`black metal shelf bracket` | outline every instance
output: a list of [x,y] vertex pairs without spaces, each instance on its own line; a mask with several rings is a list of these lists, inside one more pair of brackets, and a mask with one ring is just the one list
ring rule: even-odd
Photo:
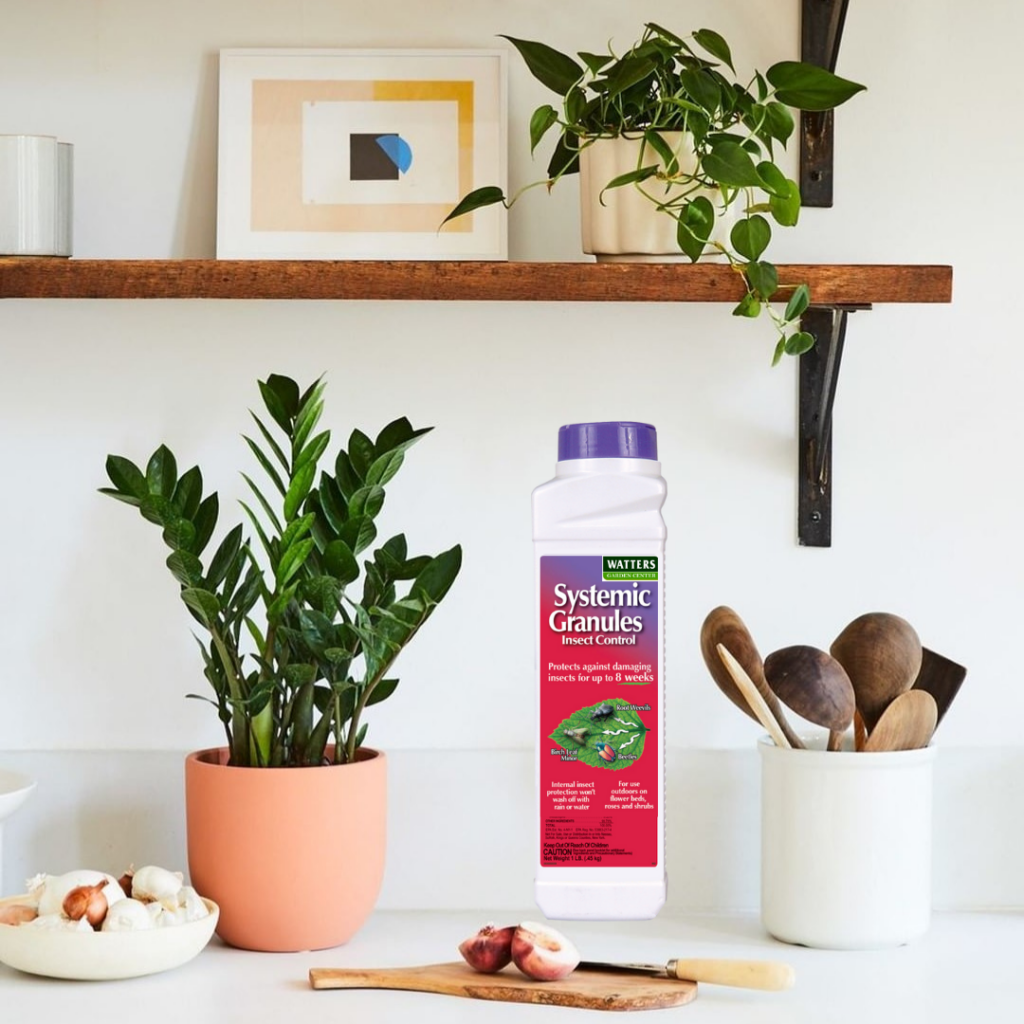
[[810,307],[801,317],[801,329],[812,334],[816,340],[814,347],[799,358],[799,456],[798,479],[798,540],[803,547],[831,547],[832,475],[831,451],[833,408],[844,346],[848,314],[861,309],[870,309],[868,305]]
[[[800,357],[799,390],[798,540],[805,547],[831,547],[832,476],[831,441],[834,401],[845,340],[848,313],[871,306],[812,306],[801,318],[801,328],[816,337],[815,347]],[[832,111],[800,113],[800,161],[799,184],[803,207],[832,207],[833,199],[834,118]],[[801,60],[835,71],[849,0],[801,0]]]
[[[834,116],[832,111],[820,112],[802,112],[800,122],[801,135],[799,183],[802,205],[808,207],[831,207],[833,203]],[[834,71],[843,32],[848,4],[848,0],[802,0],[801,33],[801,59]]]

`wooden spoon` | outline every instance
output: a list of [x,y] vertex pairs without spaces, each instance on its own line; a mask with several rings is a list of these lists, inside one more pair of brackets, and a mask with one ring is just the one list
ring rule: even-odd
[[798,645],[784,648],[769,655],[764,664],[765,677],[773,691],[791,709],[805,719],[829,730],[827,750],[838,751],[841,747],[843,734],[851,725],[855,712],[856,700],[852,684],[842,665],[827,653],[810,646]]
[[765,679],[763,662],[751,635],[742,620],[731,608],[720,606],[712,610],[705,619],[700,632],[701,651],[708,670],[723,693],[745,713],[756,720],[757,716],[718,654],[718,645],[723,645],[742,667],[761,697],[791,747],[802,748],[803,744],[789,726],[778,700]]
[[934,698],[924,690],[909,690],[896,697],[882,715],[868,737],[863,749],[868,752],[911,750],[926,747],[934,732],[937,721],[937,706]]
[[717,644],[717,653],[729,673],[741,695],[749,702],[749,708],[754,717],[768,732],[776,746],[785,749],[790,749],[791,745],[759,691],[744,669],[723,644]]
[[922,649],[917,633],[910,624],[898,616],[887,613],[868,613],[852,621],[839,635],[830,647],[831,654],[846,670],[856,694],[856,704],[870,733],[893,699],[911,687],[918,676],[921,667]]
[[854,747],[855,751],[862,751],[867,738],[867,730],[862,717],[859,711],[855,711],[854,718]]
[[921,669],[912,689],[930,693],[935,700],[937,707],[937,717],[936,728],[941,722],[950,705],[957,694],[967,674],[966,668],[926,648],[923,647]]

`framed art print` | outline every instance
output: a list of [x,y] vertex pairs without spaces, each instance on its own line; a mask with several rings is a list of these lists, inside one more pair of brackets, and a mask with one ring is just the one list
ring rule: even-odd
[[221,50],[217,258],[506,260],[507,256],[506,211],[500,206],[475,211],[441,227],[443,219],[466,193],[483,185],[506,186],[506,71],[503,51],[451,50],[233,49]]

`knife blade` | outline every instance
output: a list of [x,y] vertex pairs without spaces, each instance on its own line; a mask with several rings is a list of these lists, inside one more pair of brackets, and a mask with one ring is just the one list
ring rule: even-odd
[[792,966],[781,962],[725,959],[672,959],[665,964],[621,963],[582,961],[577,965],[577,970],[635,974],[770,991],[781,991],[791,988],[795,983],[795,972]]

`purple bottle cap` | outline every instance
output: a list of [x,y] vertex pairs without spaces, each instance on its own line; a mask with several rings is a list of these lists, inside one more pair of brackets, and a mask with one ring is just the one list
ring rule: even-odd
[[657,460],[657,436],[655,427],[646,423],[627,421],[609,421],[570,424],[560,427],[558,437],[558,461],[605,458],[631,458]]

